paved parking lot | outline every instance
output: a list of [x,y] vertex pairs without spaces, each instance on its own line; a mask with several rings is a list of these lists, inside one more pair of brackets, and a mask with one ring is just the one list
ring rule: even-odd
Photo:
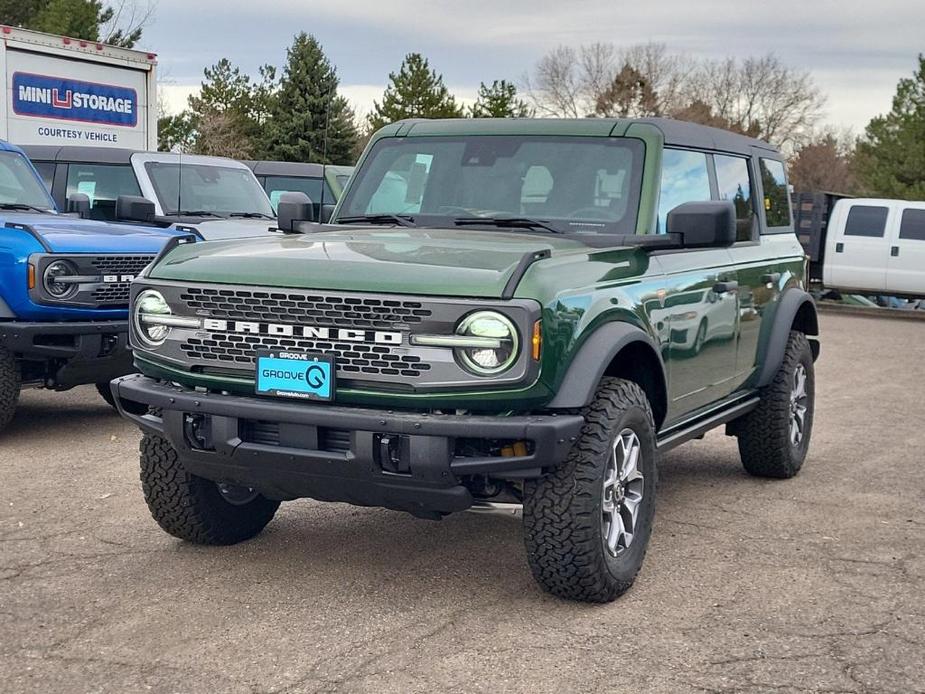
[[11,429],[0,438],[0,690],[7,692],[154,692],[720,691],[925,692],[925,323],[920,322],[824,315],[823,357],[818,366],[818,412],[812,450],[803,474],[788,482],[749,479],[740,468],[734,441],[717,432],[673,452],[663,461],[658,515],[647,562],[633,591],[609,606],[564,603],[539,592],[528,573],[518,519],[464,514],[436,523],[386,511],[302,501],[284,504],[275,521],[255,540],[230,548],[200,548],[182,544],[159,531],[146,512],[137,475],[137,431],[112,413],[89,387],[63,395],[29,391]]

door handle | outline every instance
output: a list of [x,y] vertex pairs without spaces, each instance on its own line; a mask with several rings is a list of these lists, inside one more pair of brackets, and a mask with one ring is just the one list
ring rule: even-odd
[[715,293],[719,294],[733,292],[737,291],[739,286],[737,281],[721,281],[714,284],[712,289]]
[[780,280],[781,276],[781,272],[774,272],[772,273],[768,273],[761,276],[761,282],[764,284],[776,284]]
[[891,251],[891,256],[893,257],[897,257],[899,256],[899,252],[900,250],[898,246],[892,246]]
[[836,245],[835,249],[836,253],[842,253],[844,249],[844,243],[838,242]]

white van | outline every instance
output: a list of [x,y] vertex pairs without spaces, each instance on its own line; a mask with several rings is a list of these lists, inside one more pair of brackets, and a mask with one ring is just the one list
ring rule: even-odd
[[841,199],[835,205],[828,222],[825,257],[823,269],[823,282],[826,288],[844,291],[913,297],[925,297],[925,203],[883,199]]

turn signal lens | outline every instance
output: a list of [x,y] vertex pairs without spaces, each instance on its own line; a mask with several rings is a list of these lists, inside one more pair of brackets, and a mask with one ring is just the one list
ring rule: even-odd
[[31,264],[28,264],[27,277],[27,283],[30,290],[35,288],[35,266]]
[[541,321],[536,321],[534,324],[531,342],[532,350],[532,357],[534,361],[539,361],[542,343]]

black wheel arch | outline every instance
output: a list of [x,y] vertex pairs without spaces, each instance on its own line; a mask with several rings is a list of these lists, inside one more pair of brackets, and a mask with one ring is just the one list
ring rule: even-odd
[[551,409],[575,409],[584,407],[591,402],[603,377],[609,376],[634,382],[642,388],[652,408],[657,430],[661,426],[667,413],[667,377],[664,363],[655,340],[646,332],[633,324],[622,322],[608,322],[596,329],[575,352],[555,396],[546,406]]
[[[791,330],[796,330],[808,336],[819,336],[817,309],[812,296],[801,288],[791,287],[783,292],[776,308],[773,319],[762,326],[762,336],[759,362],[760,367],[752,378],[754,387],[760,388],[769,384],[773,379],[783,360]],[[820,351],[819,339],[809,339],[814,362],[818,358]]]

